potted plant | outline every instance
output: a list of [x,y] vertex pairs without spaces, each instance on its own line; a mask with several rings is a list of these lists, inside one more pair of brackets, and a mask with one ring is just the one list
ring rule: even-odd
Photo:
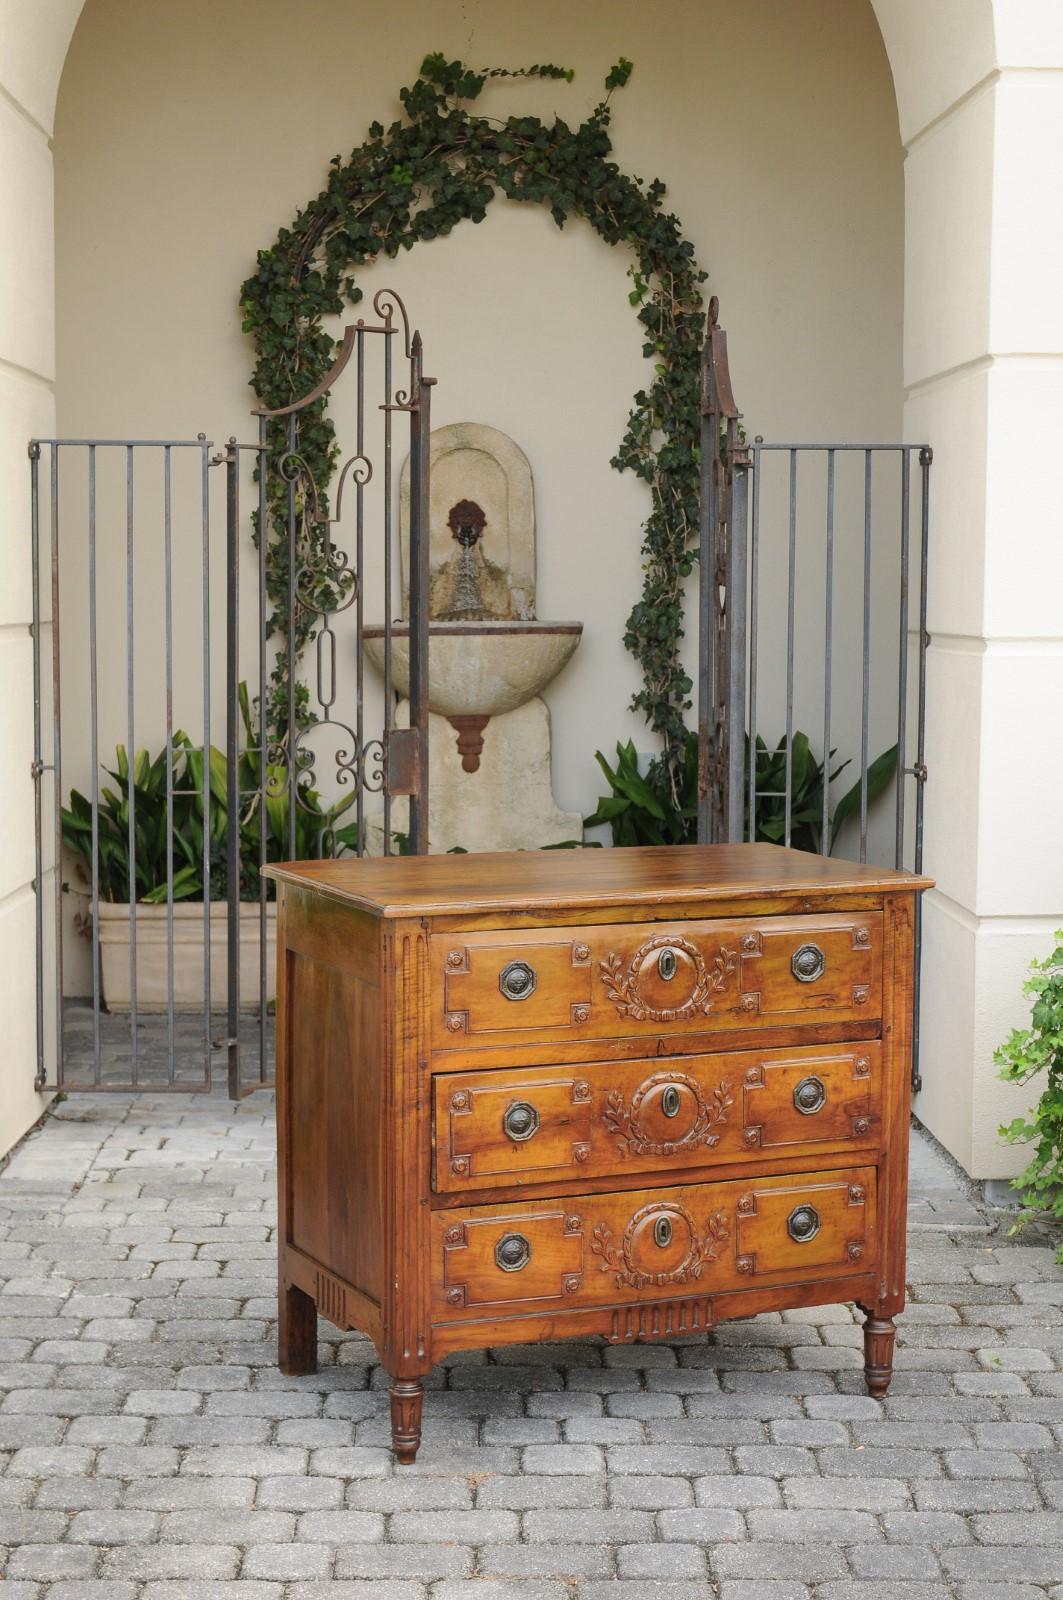
[[[105,769],[113,784],[101,786],[97,803],[98,939],[102,1000],[108,1011],[128,1010],[131,1003],[131,902],[135,902],[137,1007],[144,1010],[165,1009],[170,1001],[167,962],[170,934],[169,860],[172,853],[173,1000],[176,1010],[201,1009],[204,1003],[205,946],[209,927],[212,1007],[227,1003],[227,840],[228,764],[224,754],[211,745],[204,768],[204,751],[179,729],[173,736],[172,832],[168,826],[166,749],[153,758],[142,748],[130,760],[124,745],[117,746],[114,768]],[[261,939],[260,876],[262,784],[257,732],[245,683],[238,690],[247,749],[240,755],[239,788],[245,799],[240,818],[240,993],[258,1001]],[[320,855],[326,829],[339,849],[355,846],[355,828],[335,826],[355,795],[325,809],[316,790],[301,785],[295,820],[295,857],[308,860]],[[75,788],[62,812],[63,841],[75,859],[79,894],[88,892],[93,872],[92,803]],[[287,767],[267,763],[264,800],[266,860],[287,859],[290,854]],[[267,1002],[275,993],[275,906],[271,884],[266,886]],[[80,929],[92,937],[92,906],[77,919]],[[134,821],[133,860],[130,864],[129,823],[131,798]]]

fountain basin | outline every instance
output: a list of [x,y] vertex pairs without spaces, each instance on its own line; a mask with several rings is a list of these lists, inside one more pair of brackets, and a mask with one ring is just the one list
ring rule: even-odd
[[[512,620],[457,622],[434,620],[429,624],[429,711],[447,717],[490,717],[513,711],[534,697],[553,679],[574,653],[583,631],[583,624]],[[408,622],[396,623],[391,627],[393,687],[408,698],[410,659]],[[383,625],[367,625],[362,633],[366,656],[383,673],[386,635]]]

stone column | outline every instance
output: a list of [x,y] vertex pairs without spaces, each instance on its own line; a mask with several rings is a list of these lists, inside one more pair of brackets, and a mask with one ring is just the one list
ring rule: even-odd
[[0,684],[0,748],[3,758],[3,825],[0,829],[0,1008],[5,1032],[0,1057],[0,1154],[5,1153],[40,1115],[45,1103],[33,1090],[35,1051],[35,960],[33,876],[32,683],[28,438],[54,431],[54,267],[51,129],[59,73],[82,0],[5,0],[0,9],[0,214],[5,220],[0,263]]
[[1058,196],[1063,159],[1063,15],[1049,0],[914,8],[904,0],[875,0],[895,75],[906,156],[905,436],[934,444],[929,619],[926,866],[939,885],[926,899],[922,1025],[924,1087],[916,1112],[973,1175],[993,1179],[1017,1172],[1022,1154],[1000,1146],[996,1128],[1033,1098],[998,1083],[992,1050],[1028,1013],[1019,989],[1030,957],[1046,953],[1063,915],[1063,505],[1058,464],[1063,424],[1063,215]]

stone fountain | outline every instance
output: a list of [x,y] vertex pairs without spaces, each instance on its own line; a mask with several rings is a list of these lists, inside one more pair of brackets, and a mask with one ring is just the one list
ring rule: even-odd
[[[509,436],[482,424],[460,423],[437,429],[431,434],[429,640],[429,836],[433,852],[457,846],[479,850],[533,848],[582,837],[581,817],[559,811],[552,794],[549,712],[539,693],[566,665],[581,640],[582,623],[546,623],[535,618],[535,516],[531,469],[524,454]],[[409,623],[397,622],[392,627],[392,680],[400,695],[409,693]],[[401,477],[403,615],[408,615],[409,460]],[[383,672],[384,628],[372,625],[363,631],[366,656]],[[405,801],[394,804],[393,829],[405,830]],[[408,700],[402,699],[396,716],[400,726],[408,722]]]

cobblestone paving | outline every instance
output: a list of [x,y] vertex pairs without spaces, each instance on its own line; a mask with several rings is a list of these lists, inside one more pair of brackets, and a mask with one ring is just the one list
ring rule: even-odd
[[1063,1600],[1063,1276],[1048,1248],[1015,1245],[968,1198],[927,1142],[915,1137],[910,1265],[912,1304],[904,1317],[891,1396],[877,1404],[863,1392],[859,1327],[845,1305],[764,1317],[684,1343],[617,1348],[583,1344],[503,1350],[456,1359],[434,1375],[421,1454],[414,1468],[394,1468],[387,1446],[385,1381],[367,1341],[321,1326],[321,1374],[285,1380],[274,1367],[272,1099],[146,1095],[70,1099],[17,1153],[0,1184],[0,1600],[650,1600]]

